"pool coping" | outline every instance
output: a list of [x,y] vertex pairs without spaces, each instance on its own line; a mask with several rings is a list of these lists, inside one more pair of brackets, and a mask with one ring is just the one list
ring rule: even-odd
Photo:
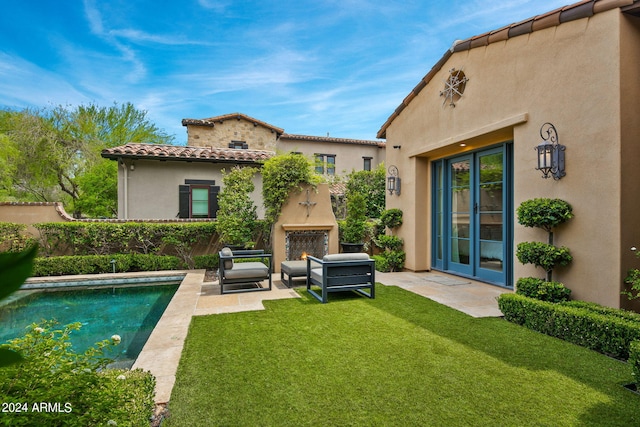
[[205,270],[184,270],[185,276],[160,319],[156,325],[131,369],[140,369],[151,372],[156,380],[155,404],[168,403],[175,382],[177,369],[180,361],[184,344],[192,317],[194,314],[205,276]]

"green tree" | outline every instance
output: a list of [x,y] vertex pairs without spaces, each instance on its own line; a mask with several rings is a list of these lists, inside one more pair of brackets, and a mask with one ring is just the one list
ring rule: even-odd
[[241,245],[249,248],[254,246],[253,235],[256,227],[257,215],[257,209],[250,195],[255,189],[253,178],[258,169],[250,167],[234,167],[228,173],[223,169],[223,182],[224,186],[218,197],[217,227],[221,240],[224,244]]
[[352,195],[358,193],[366,196],[366,216],[369,218],[379,218],[385,208],[385,193],[386,189],[385,184],[385,169],[384,164],[379,164],[375,170],[369,171],[355,171],[349,174],[346,186],[346,199],[348,200]]
[[[80,216],[84,209],[86,214],[105,216],[105,206],[112,206],[114,201],[100,201],[94,211],[88,208],[102,197],[113,197],[116,185],[117,167],[104,167],[100,153],[102,149],[132,142],[169,143],[173,141],[173,136],[169,136],[158,128],[146,118],[147,111],[137,109],[130,103],[120,105],[115,103],[111,106],[81,105],[77,107],[59,106],[52,108],[16,111],[6,110],[0,111],[0,148],[8,148],[0,154],[0,166],[9,162],[15,167],[3,169],[0,179],[0,185],[5,194],[21,201],[62,201],[76,216]],[[89,191],[96,194],[84,194]]]

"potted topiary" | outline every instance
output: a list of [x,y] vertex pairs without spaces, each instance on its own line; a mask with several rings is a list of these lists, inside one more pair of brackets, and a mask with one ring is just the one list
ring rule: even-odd
[[252,180],[258,169],[250,167],[234,167],[229,173],[223,172],[223,181],[224,187],[218,196],[217,229],[220,236],[221,244],[232,249],[249,249],[254,247],[253,237],[257,222],[257,213],[255,205],[249,194],[254,191],[255,187]]
[[358,193],[353,193],[347,201],[347,214],[345,224],[343,228],[341,247],[343,252],[352,253],[362,252],[364,245],[364,239],[366,231],[366,201],[363,195]]

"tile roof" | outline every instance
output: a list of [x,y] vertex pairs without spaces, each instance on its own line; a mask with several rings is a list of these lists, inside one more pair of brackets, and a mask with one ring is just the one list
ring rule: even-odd
[[122,158],[159,160],[184,161],[196,161],[216,163],[256,163],[270,158],[276,154],[270,151],[205,147],[176,146],[172,145],[151,144],[138,143],[129,143],[114,148],[104,149],[101,153],[102,157],[114,160]]
[[386,138],[386,130],[402,111],[444,66],[453,53],[472,49],[508,39],[575,20],[590,17],[595,14],[617,8],[621,8],[623,12],[635,15],[639,14],[640,0],[583,0],[519,22],[464,40],[455,42],[451,49],[447,50],[443,56],[432,68],[396,109],[382,126],[377,134],[377,138]]
[[226,120],[236,119],[237,120],[243,119],[252,123],[256,126],[259,125],[269,129],[280,135],[284,134],[284,129],[276,127],[272,125],[241,113],[231,113],[204,119],[191,119],[187,118],[182,120],[182,125],[185,126],[192,125],[214,127],[216,122],[222,123]]
[[369,145],[373,145],[382,148],[386,146],[385,142],[370,140],[349,139],[345,138],[338,138],[326,136],[327,137],[319,136],[300,135],[294,134],[285,134],[280,135],[280,141],[285,139],[290,140],[301,141],[322,142],[337,143],[346,144]]

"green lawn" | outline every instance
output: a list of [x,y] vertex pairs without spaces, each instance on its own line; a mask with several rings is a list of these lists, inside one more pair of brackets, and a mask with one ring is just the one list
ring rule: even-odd
[[376,299],[372,300],[353,294],[332,294],[328,304],[322,305],[304,294],[302,299],[267,301],[265,311],[193,317],[170,403],[169,426],[450,426],[640,426],[640,397],[621,386],[632,381],[630,366],[583,348],[533,332],[498,318],[476,319],[397,287],[378,286]]

